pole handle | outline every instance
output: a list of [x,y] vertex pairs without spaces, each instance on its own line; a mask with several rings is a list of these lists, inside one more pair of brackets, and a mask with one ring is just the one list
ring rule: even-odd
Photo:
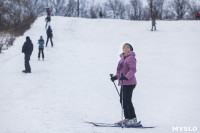
[[113,77],[113,74],[110,74],[110,77]]

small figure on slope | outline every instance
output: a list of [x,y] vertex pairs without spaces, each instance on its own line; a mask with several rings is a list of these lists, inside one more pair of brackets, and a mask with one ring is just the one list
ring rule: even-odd
[[49,26],[46,32],[47,33],[47,37],[46,46],[46,48],[49,40],[50,38],[52,48],[53,46],[53,41],[52,40],[53,36],[53,32],[51,28],[51,26]]
[[154,15],[152,18],[152,27],[151,31],[156,30],[156,21]]
[[45,19],[46,24],[45,27],[46,30],[48,24],[49,27],[50,25],[51,18],[49,14]]
[[33,45],[31,40],[29,36],[26,37],[26,42],[24,44],[22,48],[22,53],[26,54],[25,55],[25,70],[22,71],[25,73],[31,73],[31,68],[29,63],[30,59],[33,49]]
[[38,41],[39,47],[38,60],[40,60],[40,55],[42,52],[42,57],[44,61],[44,40],[42,36],[40,36],[40,39]]

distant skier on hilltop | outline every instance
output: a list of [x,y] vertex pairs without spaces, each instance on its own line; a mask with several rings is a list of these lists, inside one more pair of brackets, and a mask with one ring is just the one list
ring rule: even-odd
[[99,17],[102,18],[103,16],[103,14],[101,10],[99,13]]
[[152,19],[152,27],[151,31],[155,30],[156,32],[156,23],[155,16],[153,16]]
[[38,60],[40,60],[40,55],[42,52],[42,58],[44,61],[44,40],[42,36],[40,36],[40,39],[38,41],[39,47]]
[[48,16],[49,15],[50,17],[51,13],[51,12],[49,8],[46,9],[47,15]]
[[196,18],[196,20],[200,20],[200,13],[198,12],[196,12],[196,16],[195,14]]
[[45,19],[46,23],[45,28],[46,30],[48,23],[50,27],[51,16],[49,14]]

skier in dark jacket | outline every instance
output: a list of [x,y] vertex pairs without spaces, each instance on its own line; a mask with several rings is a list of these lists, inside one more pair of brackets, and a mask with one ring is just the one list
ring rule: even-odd
[[100,11],[99,13],[99,17],[102,18],[103,17],[103,13]]
[[38,41],[39,47],[38,60],[40,60],[40,55],[42,52],[42,57],[44,61],[44,40],[42,36],[41,36],[39,40]]
[[51,20],[51,16],[49,15],[47,15],[47,17],[45,19],[46,22],[45,29],[47,28],[48,22],[49,24]]
[[156,21],[154,15],[152,18],[152,27],[151,31],[153,31],[153,29],[156,30]]
[[50,9],[48,8],[46,9],[47,15],[50,15],[51,13]]
[[22,48],[22,53],[26,54],[25,55],[25,70],[22,71],[25,73],[31,73],[31,68],[29,63],[31,55],[33,50],[33,46],[32,41],[31,41],[29,36],[26,37],[26,42],[24,44]]
[[0,44],[0,53],[1,53],[3,45],[4,44]]
[[117,69],[117,71],[115,76],[111,77],[111,81],[113,82],[116,80],[120,81],[119,82],[119,86],[121,86],[120,97],[120,102],[124,110],[124,113],[125,119],[117,123],[117,124],[121,125],[120,126],[124,124],[127,126],[139,126],[137,120],[134,107],[133,108],[132,99],[132,93],[137,83],[135,75],[136,71],[136,61],[135,54],[133,51],[133,47],[129,44],[127,43],[123,45],[123,53],[120,55],[121,59],[118,64]]
[[49,26],[46,32],[47,33],[47,37],[46,46],[46,48],[49,40],[50,38],[52,48],[53,46],[53,40],[52,42],[53,33],[51,27]]

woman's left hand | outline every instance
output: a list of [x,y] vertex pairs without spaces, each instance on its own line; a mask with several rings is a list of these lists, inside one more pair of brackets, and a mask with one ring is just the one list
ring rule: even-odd
[[120,78],[120,80],[128,80],[123,74]]

